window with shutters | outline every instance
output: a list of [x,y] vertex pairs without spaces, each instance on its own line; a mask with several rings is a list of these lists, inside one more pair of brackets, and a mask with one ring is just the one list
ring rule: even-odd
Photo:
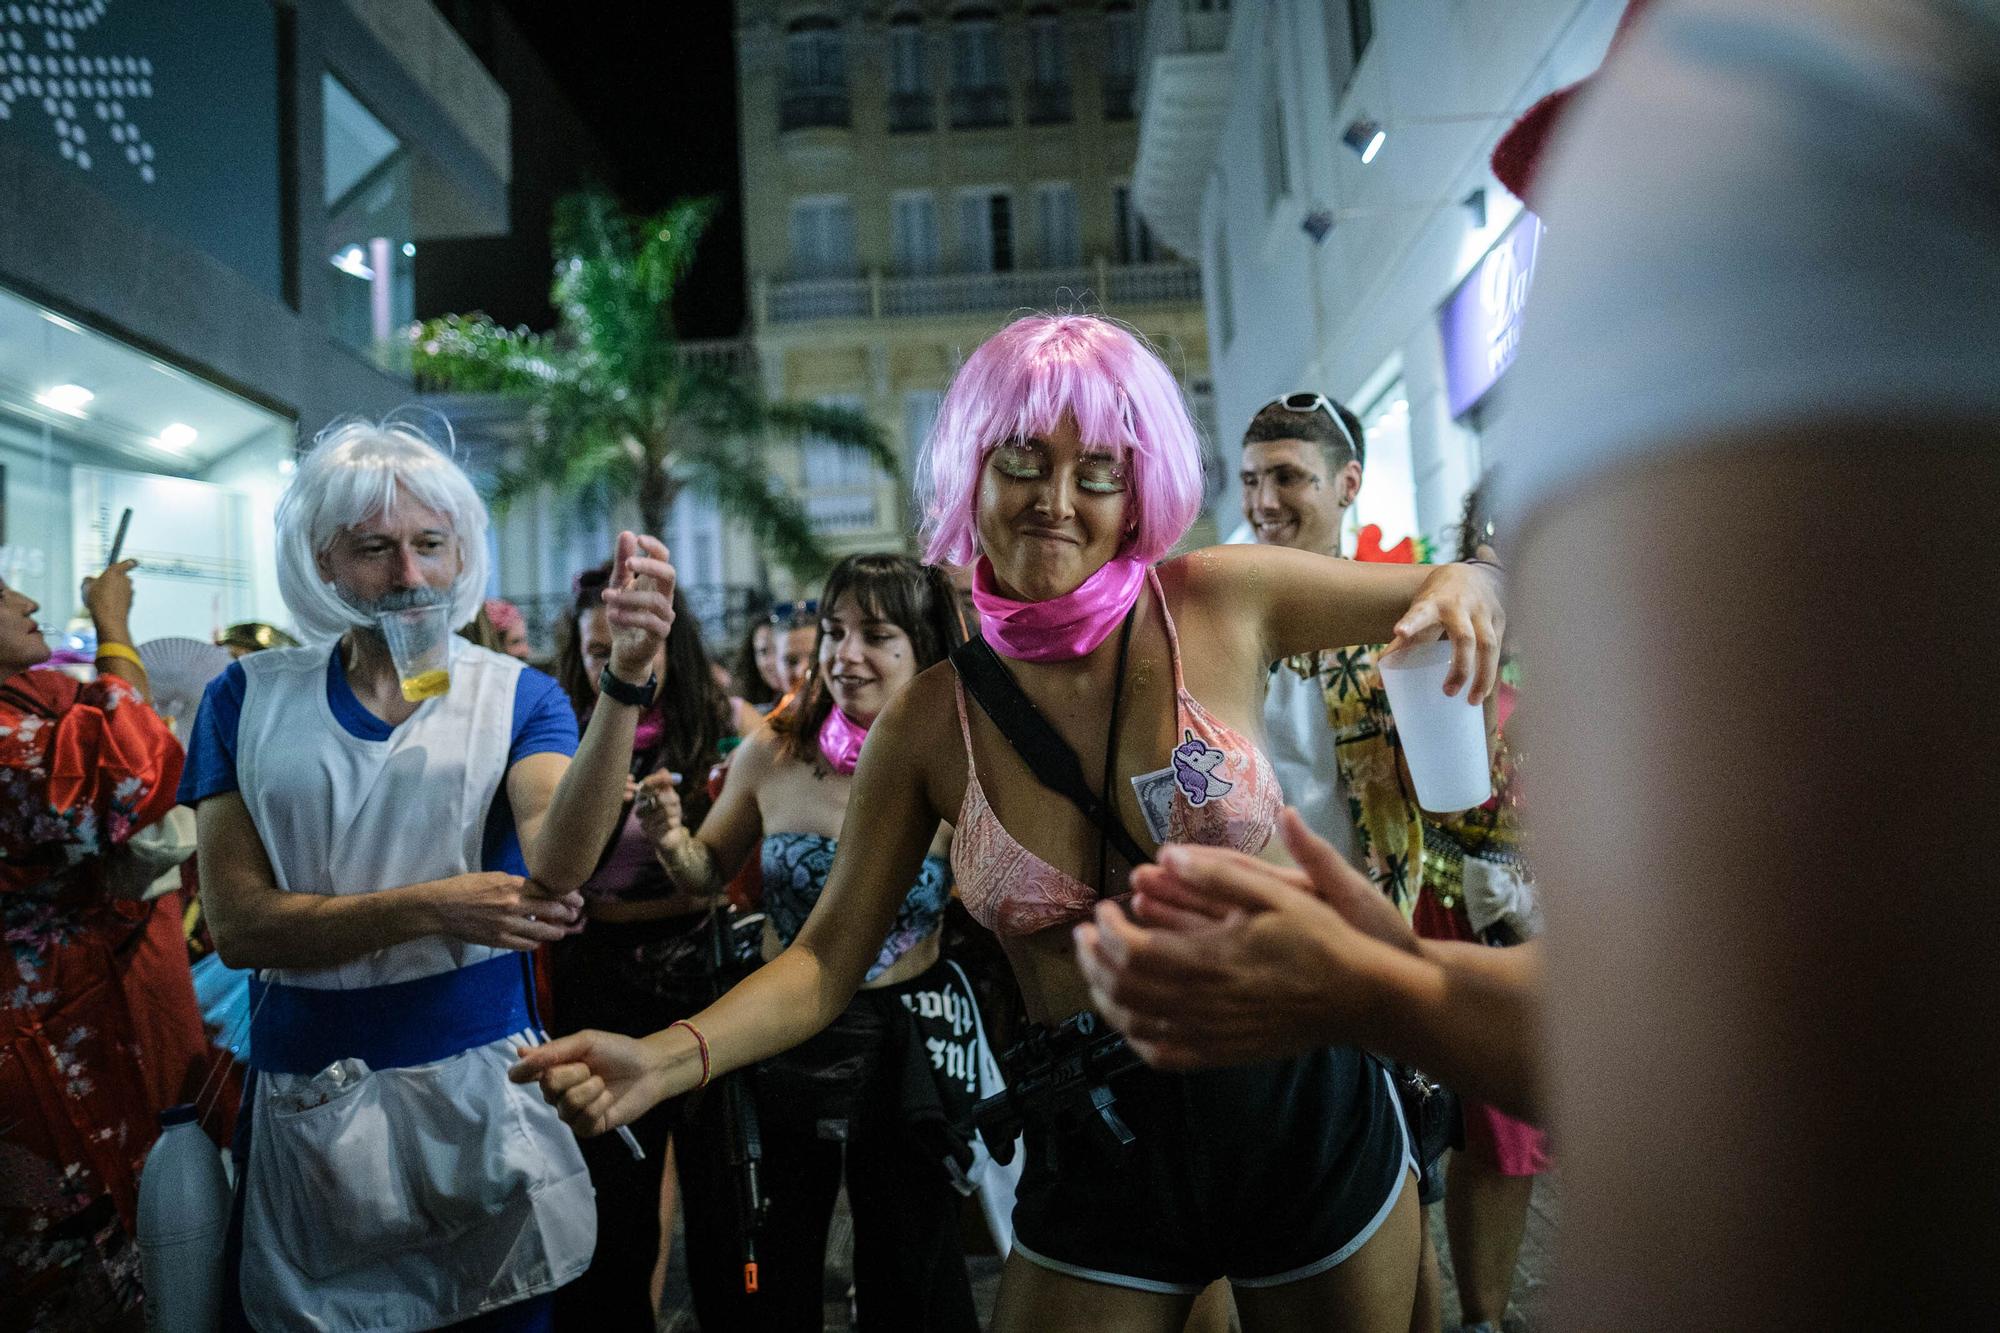
[[927,39],[919,19],[912,15],[902,15],[893,20],[889,33],[889,83],[888,128],[893,132],[925,131],[933,128],[933,103],[930,85]]
[[906,393],[904,401],[903,441],[905,457],[912,459],[917,458],[927,443],[940,411],[944,394],[941,390],[917,390]]
[[952,19],[952,127],[957,128],[984,128],[1004,126],[1012,119],[1001,49],[999,20],[989,11],[963,11]]
[[1121,265],[1153,263],[1157,257],[1157,247],[1150,229],[1134,205],[1129,184],[1113,186],[1114,226],[1114,259]]
[[980,190],[959,195],[959,249],[961,270],[967,272],[1007,272],[1015,267],[1011,197],[1003,192]]
[[892,243],[895,272],[901,276],[937,274],[940,267],[939,219],[935,196],[928,192],[904,192],[892,197]]
[[793,275],[800,278],[832,278],[853,276],[857,271],[854,216],[851,202],[843,196],[796,200],[791,208],[790,229]]
[[1070,183],[1044,184],[1036,189],[1037,248],[1040,265],[1045,268],[1074,267],[1081,262],[1080,234],[1076,191]]
[[[803,441],[804,503],[810,525],[819,533],[865,530],[879,526],[879,471],[870,455],[817,436],[809,436]],[[832,395],[819,398],[821,404],[862,411],[862,399],[854,395]]]
[[786,33],[785,80],[780,102],[780,128],[786,130],[816,127],[844,127],[850,124],[843,35],[837,23],[827,18],[805,18],[794,23]]
[[1106,13],[1104,23],[1105,52],[1103,74],[1104,116],[1111,120],[1130,120],[1133,116],[1133,101],[1136,83],[1138,38],[1136,19],[1129,7],[1120,7]]
[[1032,12],[1029,22],[1030,56],[1030,83],[1028,94],[1027,120],[1031,124],[1051,124],[1068,123],[1071,119],[1071,92],[1061,19],[1053,10]]

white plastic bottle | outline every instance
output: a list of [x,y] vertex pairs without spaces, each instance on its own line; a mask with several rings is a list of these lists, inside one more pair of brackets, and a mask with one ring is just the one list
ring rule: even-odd
[[140,1177],[137,1237],[141,1251],[146,1327],[154,1333],[213,1333],[219,1323],[224,1272],[223,1252],[232,1201],[218,1150],[200,1127],[194,1105],[182,1104],[160,1113],[162,1132],[148,1156]]

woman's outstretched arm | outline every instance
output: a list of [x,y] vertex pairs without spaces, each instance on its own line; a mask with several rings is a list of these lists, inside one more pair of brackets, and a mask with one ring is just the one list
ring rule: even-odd
[[[916,696],[927,692],[912,684],[875,721],[856,772],[835,860],[820,900],[793,945],[690,1020],[706,1041],[710,1078],[796,1046],[828,1025],[849,1003],[893,926],[895,912],[918,875],[940,819],[928,789],[924,755],[935,733]],[[517,1082],[539,1081],[545,1096],[581,1135],[595,1135],[629,1122],[660,1101],[695,1088],[704,1074],[701,1046],[686,1027],[671,1027],[639,1039],[589,1030],[524,1051],[511,1075]]]

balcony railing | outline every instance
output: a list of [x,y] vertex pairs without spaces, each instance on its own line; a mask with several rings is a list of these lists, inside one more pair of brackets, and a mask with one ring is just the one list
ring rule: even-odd
[[1107,303],[1120,306],[1183,303],[1198,303],[1201,299],[1200,269],[1191,263],[1164,262],[1110,267]]
[[891,94],[888,99],[888,129],[892,132],[919,132],[932,130],[935,123],[934,97],[929,91]]
[[847,128],[850,123],[850,101],[845,88],[787,89],[781,97],[779,111],[781,131],[815,128]]
[[1106,75],[1103,82],[1104,117],[1108,120],[1119,121],[1132,119],[1134,114],[1135,86],[1133,79]]
[[922,318],[1073,306],[1085,301],[1112,309],[1164,304],[1200,303],[1200,269],[1183,261],[1122,266],[1101,262],[1088,267],[926,276],[764,281],[759,284],[760,319],[765,324],[787,324],[841,318]]
[[773,284],[769,304],[769,321],[775,323],[787,323],[823,319],[860,317],[871,313],[870,282],[866,279],[852,278],[792,280]]
[[956,129],[1005,127],[1012,122],[1009,89],[1003,85],[981,87],[964,87],[951,89],[951,126]]
[[753,345],[745,340],[733,339],[683,340],[678,346],[679,359],[686,365],[699,370],[712,371],[735,378],[754,379],[758,370]]
[[888,316],[944,315],[1028,306],[1043,308],[1056,303],[1059,295],[1067,291],[1070,303],[1092,286],[1093,271],[1082,268],[961,274],[886,279],[882,284],[881,313]]
[[1027,121],[1032,125],[1066,124],[1072,120],[1072,90],[1069,84],[1029,85],[1027,92]]

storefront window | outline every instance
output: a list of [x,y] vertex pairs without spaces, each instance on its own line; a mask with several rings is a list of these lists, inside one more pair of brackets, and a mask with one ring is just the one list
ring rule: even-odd
[[124,553],[141,561],[132,627],[138,642],[171,635],[204,639],[231,622],[250,619],[286,620],[275,584],[274,506],[290,461],[294,426],[286,419],[16,295],[0,289],[0,553],[0,577],[42,604],[36,619],[61,633],[89,629],[80,604],[80,579],[102,567],[123,509],[134,511]]
[[1353,516],[1343,548],[1352,554],[1359,529],[1371,524],[1380,527],[1382,545],[1387,548],[1420,533],[1410,428],[1410,410],[1404,381],[1399,377],[1392,380],[1361,411],[1366,456],[1363,487],[1351,512]]
[[393,349],[401,346],[396,334],[414,319],[414,260],[411,165],[402,141],[331,74],[324,76],[324,201],[327,209],[326,264],[318,280],[326,286],[329,328],[336,338],[387,369],[394,369]]

